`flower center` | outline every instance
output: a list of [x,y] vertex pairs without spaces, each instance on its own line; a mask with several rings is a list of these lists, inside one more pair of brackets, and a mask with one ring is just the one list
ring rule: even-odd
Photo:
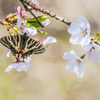
[[81,27],[82,31],[83,32],[79,32],[83,34],[84,37],[87,33],[87,29],[83,30]]
[[74,59],[75,62],[80,65],[81,63],[82,62],[78,59]]

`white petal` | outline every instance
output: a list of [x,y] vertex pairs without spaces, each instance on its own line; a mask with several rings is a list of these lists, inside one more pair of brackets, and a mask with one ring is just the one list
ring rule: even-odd
[[23,25],[26,25],[27,21],[26,23],[26,20],[24,20],[22,21]]
[[99,49],[100,46],[99,46],[95,44],[90,43],[89,45],[83,46],[83,50],[85,50],[85,53],[89,51],[91,50],[89,49],[96,48],[94,49]]
[[81,30],[79,25],[76,23],[72,23],[68,29],[68,32],[72,35],[80,34]]
[[94,49],[92,49],[92,50],[86,53],[86,56],[88,60],[90,59],[94,62],[100,61],[99,60],[99,56],[98,52]]
[[67,65],[66,69],[70,72],[75,72],[76,73],[78,78],[81,78],[83,75],[83,71],[84,73],[83,68],[83,62],[82,62],[79,64],[73,60],[72,60],[68,62]]
[[45,46],[51,43],[54,43],[58,41],[53,37],[49,37],[44,41],[43,42],[44,47]]
[[92,47],[92,45],[90,43],[89,45],[83,46],[83,51],[84,49],[85,53],[89,51]]
[[35,27],[31,27],[29,28],[25,28],[23,32],[23,35],[25,33],[31,36],[33,36],[37,34],[37,29]]
[[31,54],[29,57],[26,58],[29,60],[33,60],[33,58]]
[[20,15],[18,15],[17,26],[19,28],[20,28],[22,21],[22,19]]
[[31,64],[27,62],[26,63],[22,62],[20,62],[20,64],[19,62],[15,68],[17,71],[27,71],[29,68],[30,66],[32,70],[32,68],[33,68]]
[[79,78],[83,77],[84,71],[83,67],[83,63],[82,63],[76,67],[79,67],[76,69],[78,69],[76,73],[78,78]]
[[8,66],[8,67],[5,71],[5,72],[9,72],[12,68],[14,68],[18,71],[27,71],[29,68],[30,66],[32,70],[33,68],[31,64],[26,62],[27,63],[21,62],[18,63],[14,63]]
[[75,54],[75,50],[74,52],[73,50],[69,52],[65,52],[63,56],[63,58],[67,60],[71,60],[77,58],[78,57],[76,53]]
[[72,60],[68,62],[67,65],[66,69],[70,72],[76,72],[78,70],[76,64],[73,60]]
[[9,51],[8,52],[6,56],[9,57],[11,52],[11,50]]
[[81,43],[81,45],[82,47],[89,44],[90,42],[90,35],[85,35],[82,40]]
[[75,45],[76,45],[80,44],[83,38],[83,34],[75,34],[77,35],[72,35],[69,41],[71,43]]
[[29,61],[33,59],[32,55],[31,54],[29,57],[25,58],[24,59],[25,62],[31,62]]
[[50,20],[48,18],[46,21],[42,22],[41,23],[45,26],[49,25],[50,24]]
[[91,43],[92,47],[97,48],[98,48],[99,50],[100,46],[96,44],[92,44]]
[[9,65],[7,69],[6,68],[5,72],[9,72],[11,69],[16,67],[16,63],[12,63],[14,64]]
[[17,7],[17,10],[19,16],[20,14],[21,8],[19,7],[21,6]]
[[90,28],[90,26],[86,18],[81,16],[79,16],[77,22],[82,29],[84,30],[88,28]]
[[24,58],[24,62],[28,62],[29,63],[31,61],[26,58]]

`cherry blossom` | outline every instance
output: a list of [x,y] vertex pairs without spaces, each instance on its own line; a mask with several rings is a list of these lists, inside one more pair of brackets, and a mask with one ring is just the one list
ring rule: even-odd
[[70,61],[67,63],[66,69],[70,72],[75,72],[76,73],[78,78],[84,77],[83,76],[84,71],[83,67],[83,63],[82,59],[78,56],[77,55],[75,52],[76,51],[71,50],[73,51],[67,52],[65,52],[63,56],[64,60],[65,59]]
[[33,69],[32,65],[30,63],[26,62],[16,62],[18,63],[14,63],[8,66],[8,67],[5,71],[5,72],[9,72],[12,68],[14,68],[18,71],[27,71],[29,68],[30,66],[32,70]]
[[68,32],[72,35],[69,41],[71,41],[69,42],[75,45],[81,44],[82,47],[89,44],[90,42],[90,27],[89,23],[86,18],[85,18],[81,16],[80,15],[77,21],[77,23],[72,23],[68,29]]
[[90,59],[94,62],[100,61],[99,60],[99,53],[95,50],[99,48],[99,46],[95,44],[90,43],[90,44],[83,47],[83,49],[85,52],[86,56],[88,60]]

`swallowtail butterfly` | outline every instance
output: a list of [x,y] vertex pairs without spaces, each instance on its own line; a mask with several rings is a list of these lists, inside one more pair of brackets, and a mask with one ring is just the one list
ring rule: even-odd
[[7,36],[0,39],[0,43],[4,45],[6,47],[12,51],[13,55],[19,54],[17,55],[21,54],[21,57],[24,58],[31,55],[32,53],[37,54],[43,53],[45,50],[46,49],[42,46],[44,45],[42,45],[32,38],[28,36],[26,34],[22,35]]

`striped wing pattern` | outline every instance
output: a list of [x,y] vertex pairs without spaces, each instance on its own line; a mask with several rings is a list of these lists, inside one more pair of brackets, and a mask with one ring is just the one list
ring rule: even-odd
[[17,54],[22,53],[22,57],[24,57],[28,55],[31,55],[32,53],[37,54],[43,53],[45,50],[46,49],[42,46],[44,45],[42,45],[35,40],[26,35],[15,35],[13,36],[7,36],[0,39],[0,43],[2,44],[13,52],[13,54]]

